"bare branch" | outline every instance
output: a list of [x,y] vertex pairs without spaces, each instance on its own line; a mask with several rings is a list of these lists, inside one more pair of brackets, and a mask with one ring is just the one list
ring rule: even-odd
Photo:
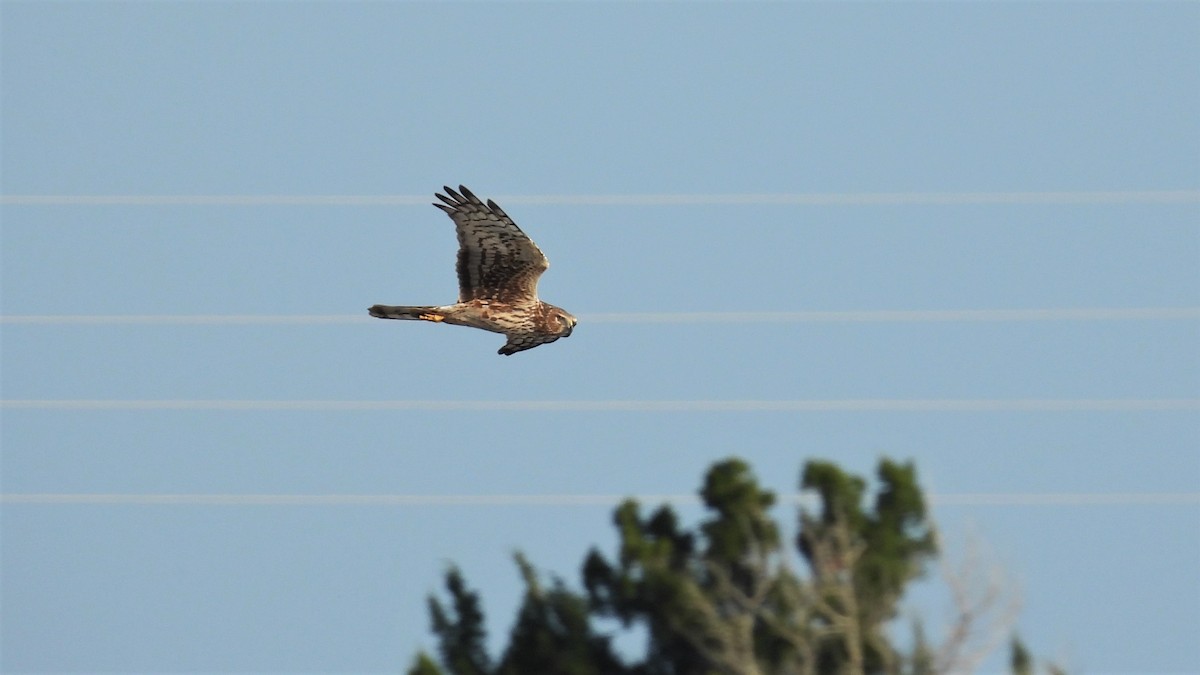
[[944,553],[940,562],[941,576],[950,592],[953,606],[954,619],[934,658],[935,671],[941,673],[958,673],[973,672],[980,662],[1010,635],[1020,609],[1020,594],[980,537],[968,532],[958,564],[952,564]]

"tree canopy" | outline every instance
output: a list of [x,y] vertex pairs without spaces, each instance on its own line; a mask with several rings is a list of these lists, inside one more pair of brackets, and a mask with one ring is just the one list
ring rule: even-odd
[[[408,675],[826,675],[926,675],[956,671],[978,658],[966,658],[967,638],[984,609],[963,598],[955,629],[944,645],[930,645],[920,621],[914,624],[912,644],[898,645],[886,629],[898,615],[905,589],[938,557],[938,542],[913,465],[884,459],[878,465],[873,499],[868,499],[868,482],[828,462],[810,461],[803,467],[799,487],[816,497],[817,508],[799,507],[795,544],[804,572],[793,569],[777,524],[770,514],[776,495],[761,488],[746,462],[731,458],[710,467],[699,493],[709,515],[694,528],[684,527],[669,504],[645,513],[634,499],[619,504],[612,517],[621,542],[612,558],[593,548],[582,564],[582,591],[573,591],[558,577],[546,584],[522,554],[515,556],[526,590],[506,647],[496,661],[486,651],[483,612],[478,594],[470,590],[456,567],[446,571],[447,604],[432,596],[428,603],[440,661],[418,654]],[[644,655],[618,655],[609,635],[597,627],[600,619],[616,620],[623,628],[643,627],[648,637]],[[1019,639],[1011,638],[1011,667],[1014,674],[1033,674],[1033,660]]]

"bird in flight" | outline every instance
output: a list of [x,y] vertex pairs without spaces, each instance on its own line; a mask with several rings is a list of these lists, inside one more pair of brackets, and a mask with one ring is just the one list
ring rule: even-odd
[[576,318],[561,308],[541,301],[537,295],[537,282],[550,263],[536,245],[499,206],[489,199],[485,204],[463,185],[457,190],[445,186],[446,195],[438,193],[436,197],[444,203],[432,204],[448,214],[455,223],[459,245],[456,268],[459,282],[459,295],[457,303],[440,306],[400,306],[374,305],[368,309],[371,316],[386,319],[421,320],[473,327],[504,334],[507,340],[497,353],[509,355],[570,336],[577,322]]

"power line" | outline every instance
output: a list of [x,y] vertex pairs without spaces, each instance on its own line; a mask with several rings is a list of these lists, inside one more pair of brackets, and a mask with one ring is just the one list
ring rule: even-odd
[[618,313],[583,315],[588,321],[601,323],[760,323],[764,322],[801,323],[892,322],[988,322],[1156,320],[1200,319],[1200,308],[1085,308],[1081,309],[949,310],[862,310],[775,312],[672,312]]
[[225,399],[188,400],[162,399],[131,400],[111,399],[0,399],[0,408],[15,410],[178,411],[412,411],[602,412],[695,413],[773,412],[1140,412],[1200,411],[1200,398],[1164,398],[1160,399],[818,399],[796,400],[399,400],[247,400]]
[[[737,193],[616,195],[500,195],[493,198],[506,205],[653,206],[736,205],[805,205],[810,206],[841,205],[976,205],[999,204],[1103,204],[1126,203],[1157,204],[1200,203],[1200,190],[1135,190],[1127,191],[907,192],[843,193],[784,193],[762,194]],[[1,195],[0,205],[47,206],[395,206],[428,205],[431,195]]]
[[[581,506],[614,506],[629,498],[648,504],[667,502],[682,505],[700,505],[702,500],[694,494],[643,494],[639,495],[593,494],[426,495],[422,494],[146,494],[121,493],[0,493],[0,503],[43,505],[128,505],[151,506],[186,505],[213,506]],[[1027,506],[1200,505],[1200,492],[1177,493],[961,493],[927,494],[928,501],[937,506]],[[819,503],[814,494],[778,495],[780,503],[814,506]]]
[[23,325],[194,325],[200,324],[217,325],[282,324],[330,324],[369,323],[375,320],[365,313],[361,315],[158,315],[0,315],[0,323]]
[[[653,312],[583,313],[579,320],[588,323],[644,324],[649,323],[850,323],[1093,321],[1200,320],[1200,308],[1062,308],[1053,309],[881,310],[721,312]],[[374,323],[367,315],[346,314],[342,315],[1,315],[0,323],[23,325],[180,325],[329,324]]]

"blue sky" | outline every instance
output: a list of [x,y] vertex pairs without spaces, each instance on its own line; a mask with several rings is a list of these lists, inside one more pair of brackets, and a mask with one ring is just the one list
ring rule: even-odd
[[[424,599],[452,560],[483,593],[497,646],[521,593],[512,551],[573,582],[588,546],[611,547],[610,504],[503,504],[487,495],[688,495],[714,460],[744,456],[769,487],[790,494],[806,458],[827,458],[864,473],[883,455],[915,460],[945,533],[979,532],[1022,590],[1020,630],[1035,651],[1080,672],[1200,672],[1200,320],[1200,5],[1189,3],[661,3],[4,3],[0,4],[0,388],[0,529],[0,665],[6,672],[159,671],[395,672],[430,640]],[[365,320],[367,305],[448,302],[455,297],[453,224],[424,200],[447,182],[498,200],[552,259],[540,293],[582,319],[572,338],[506,359],[494,354],[502,339],[477,330]],[[588,401],[863,401],[1128,401],[1105,409],[897,410],[593,410]],[[656,321],[687,312],[845,312],[851,311],[1177,309],[1140,319],[817,321],[807,314],[778,320]],[[334,495],[333,504],[114,503],[103,495]],[[485,402],[452,409],[219,405],[227,401]],[[483,496],[482,503],[347,504],[352,495]],[[1093,495],[1088,503],[971,503],[974,494]],[[160,317],[139,322],[65,323],[12,319],[40,315]],[[488,403],[583,402],[582,410],[488,410]],[[930,584],[913,602],[934,618],[945,608]],[[163,411],[120,401],[201,401]],[[186,324],[162,318],[182,315],[251,317]],[[390,205],[351,205],[347,196],[392,197]],[[264,324],[264,315],[332,318]],[[815,204],[803,195],[843,195],[842,204]],[[334,197],[325,204],[285,203],[283,198]],[[59,495],[46,504],[19,496]]]

